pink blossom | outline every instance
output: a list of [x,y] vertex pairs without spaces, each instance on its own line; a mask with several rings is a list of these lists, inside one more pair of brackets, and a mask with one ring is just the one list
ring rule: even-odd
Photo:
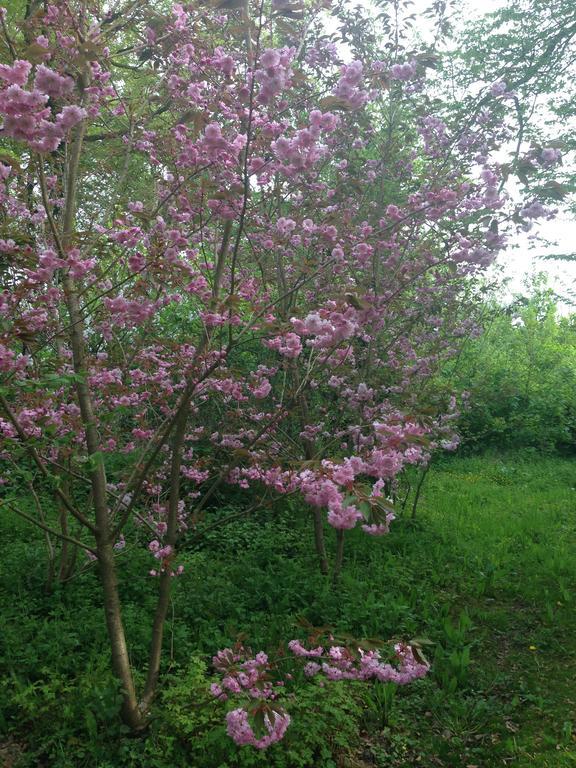
[[252,394],[258,399],[262,399],[268,396],[272,388],[272,387],[268,379],[264,378],[260,382],[257,387],[252,390]]
[[390,69],[390,77],[394,79],[407,81],[415,77],[417,69],[416,61],[402,64],[394,64]]
[[328,518],[328,522],[333,528],[344,530],[354,528],[356,524],[362,517],[362,513],[353,505],[346,505],[339,503],[333,503],[329,505]]
[[278,352],[285,357],[290,358],[296,358],[302,353],[302,346],[300,338],[296,333],[290,332],[281,337],[279,336],[269,340],[264,340],[263,344],[269,348]]
[[68,130],[86,118],[87,114],[86,110],[76,105],[66,105],[56,117],[56,122],[64,131]]
[[34,82],[35,89],[42,93],[44,93],[53,98],[61,98],[66,95],[73,89],[74,82],[70,76],[63,76],[42,64],[36,67],[36,74]]
[[388,513],[386,516],[386,520],[384,523],[372,524],[369,525],[367,524],[361,526],[363,531],[369,535],[376,536],[381,536],[389,533],[390,528],[390,524],[395,518],[395,513]]
[[31,63],[29,61],[21,60],[15,60],[11,67],[0,63],[0,78],[11,85],[16,85],[21,86],[25,85],[32,67]]
[[341,66],[341,76],[334,91],[334,94],[345,101],[353,108],[358,108],[364,105],[368,99],[368,93],[360,89],[359,86],[363,77],[363,67],[362,62],[356,60],[347,65]]
[[324,652],[324,648],[320,646],[314,649],[308,650],[302,645],[299,640],[294,639],[288,643],[288,647],[296,656],[305,657],[315,657],[322,656]]
[[560,150],[552,148],[544,148],[540,154],[540,160],[543,166],[551,166],[556,164],[560,161],[562,156]]
[[254,79],[260,86],[258,97],[258,101],[262,104],[270,104],[274,98],[287,88],[290,83],[292,72],[290,65],[296,49],[286,47],[281,49],[265,49],[261,55],[259,63],[260,67],[254,72]]
[[290,715],[280,710],[271,710],[264,715],[264,725],[268,733],[259,739],[256,738],[249,723],[248,713],[242,708],[238,708],[228,713],[226,717],[228,735],[239,745],[251,745],[259,749],[263,749],[282,739],[291,721]]

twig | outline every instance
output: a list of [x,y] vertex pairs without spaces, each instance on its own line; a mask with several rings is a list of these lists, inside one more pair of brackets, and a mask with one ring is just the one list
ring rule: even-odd
[[53,529],[19,509],[10,502],[5,501],[0,503],[0,509],[3,507],[7,507],[24,519],[48,533],[74,544],[89,552],[96,557],[97,554],[95,550],[79,540],[61,533]]

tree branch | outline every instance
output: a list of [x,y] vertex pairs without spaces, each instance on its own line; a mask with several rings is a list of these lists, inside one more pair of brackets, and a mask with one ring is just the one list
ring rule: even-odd
[[48,533],[59,538],[72,543],[91,553],[94,557],[98,556],[95,550],[79,540],[73,537],[61,533],[38,520],[19,509],[10,502],[5,501],[0,503],[0,508],[5,507],[10,509],[19,516]]

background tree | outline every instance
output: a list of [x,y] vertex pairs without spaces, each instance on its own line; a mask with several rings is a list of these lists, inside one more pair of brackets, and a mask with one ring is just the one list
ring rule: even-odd
[[502,7],[471,22],[465,23],[458,44],[444,62],[453,89],[455,110],[466,121],[466,115],[478,115],[496,97],[499,106],[483,119],[499,122],[502,132],[508,135],[508,157],[502,161],[503,183],[510,179],[508,189],[518,202],[513,219],[522,229],[530,229],[535,212],[552,211],[560,205],[572,206],[574,187],[574,94],[576,17],[572,3],[559,0],[544,3],[537,0],[520,0],[504,3]]
[[530,296],[518,296],[509,307],[488,306],[485,330],[481,337],[465,346],[456,364],[447,367],[449,377],[458,381],[459,388],[469,393],[469,402],[460,419],[463,437],[468,446],[534,447],[542,450],[555,449],[572,450],[574,445],[574,398],[576,372],[574,318],[559,316],[552,292],[544,283],[537,281]]

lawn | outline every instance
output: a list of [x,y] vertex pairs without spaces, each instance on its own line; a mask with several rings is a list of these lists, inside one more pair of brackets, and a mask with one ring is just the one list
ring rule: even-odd
[[[344,571],[336,587],[317,572],[311,544],[311,524],[300,508],[280,503],[277,509],[231,525],[198,544],[186,542],[185,574],[177,580],[167,636],[167,675],[149,731],[140,738],[129,738],[117,723],[118,691],[110,675],[95,573],[91,570],[50,594],[44,594],[43,538],[4,512],[0,523],[5,547],[0,567],[0,608],[6,624],[0,640],[0,729],[4,734],[0,749],[7,766],[73,768],[227,768],[270,765],[278,768],[396,766],[463,768],[501,766],[576,767],[576,489],[576,466],[573,459],[527,453],[444,459],[429,471],[415,520],[400,516],[385,539],[373,539],[356,530],[346,537]],[[271,650],[295,636],[304,637],[302,621],[359,637],[419,639],[433,666],[429,677],[399,690],[362,684],[318,684],[296,679],[286,703],[294,718],[284,741],[263,753],[233,746],[221,725],[226,706],[212,701],[206,691],[211,654],[241,638],[254,649]],[[145,658],[148,624],[141,619],[152,607],[154,581],[146,576],[150,555],[129,546],[119,557],[127,627],[133,659]]]

